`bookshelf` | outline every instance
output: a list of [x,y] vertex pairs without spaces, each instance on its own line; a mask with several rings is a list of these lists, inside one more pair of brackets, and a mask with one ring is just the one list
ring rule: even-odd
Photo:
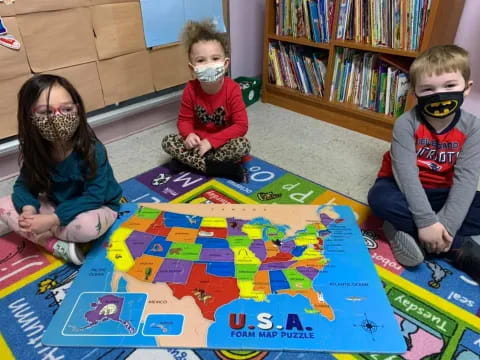
[[[335,59],[337,55],[338,48],[349,49],[353,52],[364,53],[371,53],[376,57],[387,57],[392,60],[409,64],[418,54],[434,45],[449,44],[453,42],[464,4],[464,0],[447,1],[443,0],[431,0],[429,13],[422,36],[416,51],[396,48],[375,46],[367,43],[350,40],[337,39],[337,29],[341,4],[348,0],[335,0],[333,11],[333,17],[331,35],[328,42],[316,42],[305,37],[298,37],[279,35],[276,23],[276,7],[279,2],[293,0],[266,0],[264,45],[263,60],[262,101],[279,106],[340,126],[375,137],[389,141],[395,117],[391,114],[373,111],[348,102],[340,102],[331,98],[332,85],[334,81]],[[269,50],[280,44],[289,49],[293,48],[311,53],[321,53],[325,55],[326,69],[323,79],[324,90],[322,96],[318,96],[272,82],[269,67]],[[361,1],[366,4],[377,2],[385,4],[390,0],[349,0],[357,5]],[[414,96],[410,93],[406,99],[405,110],[411,108],[414,103]],[[400,0],[399,3],[409,4],[414,4],[416,0]],[[308,4],[309,0],[296,0]],[[309,69],[310,75],[315,71]]]

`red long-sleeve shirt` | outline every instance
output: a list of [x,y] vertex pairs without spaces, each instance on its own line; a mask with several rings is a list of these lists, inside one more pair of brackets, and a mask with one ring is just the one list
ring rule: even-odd
[[196,80],[189,81],[186,86],[183,93],[181,106],[177,125],[180,135],[185,138],[191,133],[195,133],[202,139],[207,139],[215,149],[225,144],[232,139],[244,136],[248,129],[248,119],[245,105],[243,101],[241,90],[238,84],[228,77],[225,77],[223,85],[220,91],[211,95],[206,93],[202,90],[200,82]]
[[[447,128],[438,133],[427,121],[415,107],[401,116],[396,120],[393,131],[393,137],[390,151],[386,153],[378,177],[391,177],[395,175],[396,183],[405,196],[417,227],[421,228],[429,226],[439,221],[453,237],[462,224],[468,212],[476,193],[480,174],[480,119],[472,114],[462,110],[457,114]],[[448,198],[440,211],[434,213],[425,192],[425,188],[450,188]]]

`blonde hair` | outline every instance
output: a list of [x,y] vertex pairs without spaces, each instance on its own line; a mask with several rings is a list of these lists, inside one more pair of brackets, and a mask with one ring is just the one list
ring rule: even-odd
[[181,35],[181,39],[184,44],[187,51],[188,56],[190,57],[191,49],[194,44],[203,41],[218,41],[224,50],[225,56],[229,57],[229,50],[226,35],[217,31],[215,25],[211,19],[198,22],[192,21],[188,21],[183,30]]
[[467,85],[470,78],[469,54],[466,50],[456,45],[441,45],[430,48],[418,56],[411,65],[409,73],[411,87],[413,90],[421,75],[427,74],[430,75],[440,75],[444,73],[460,71]]

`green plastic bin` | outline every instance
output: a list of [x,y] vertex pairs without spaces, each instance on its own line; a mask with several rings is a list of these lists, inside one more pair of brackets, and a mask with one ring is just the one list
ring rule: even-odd
[[234,80],[239,84],[242,91],[243,100],[247,107],[259,100],[260,96],[261,84],[261,80],[258,78],[243,77],[239,77]]

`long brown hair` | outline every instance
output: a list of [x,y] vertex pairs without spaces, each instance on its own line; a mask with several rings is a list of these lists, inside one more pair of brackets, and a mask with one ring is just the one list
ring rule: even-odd
[[20,145],[19,163],[22,167],[22,175],[30,191],[35,194],[43,192],[51,194],[51,174],[56,162],[52,158],[52,144],[43,138],[32,121],[33,109],[43,91],[47,90],[49,94],[54,84],[63,87],[70,95],[73,101],[78,106],[79,125],[71,139],[73,150],[78,153],[83,161],[82,167],[86,178],[89,179],[95,176],[97,167],[95,159],[95,145],[97,138],[87,121],[84,104],[79,94],[70,82],[63,77],[47,74],[41,74],[31,78],[24,83],[18,94],[18,110],[17,114],[18,126],[18,137]]

